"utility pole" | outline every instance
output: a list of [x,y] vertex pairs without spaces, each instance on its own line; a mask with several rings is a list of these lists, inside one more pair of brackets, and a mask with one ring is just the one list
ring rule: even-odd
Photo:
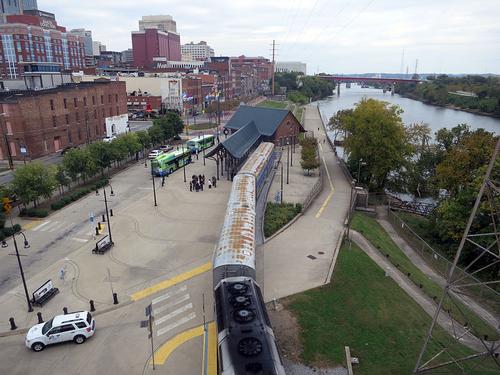
[[273,40],[272,49],[272,96],[276,95],[275,94],[275,40]]

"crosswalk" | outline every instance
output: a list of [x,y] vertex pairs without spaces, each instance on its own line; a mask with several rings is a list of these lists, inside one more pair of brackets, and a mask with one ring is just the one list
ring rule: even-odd
[[84,225],[80,228],[75,228],[76,222],[72,222],[53,220],[47,220],[30,229],[32,231],[39,232],[52,233],[56,232],[61,233],[71,232],[67,238],[71,240],[76,242],[85,243],[92,239],[92,235],[94,231],[92,227]]
[[176,289],[172,289],[152,300],[153,314],[155,318],[155,323],[156,335],[160,336],[171,331],[180,326],[187,323],[196,317],[196,314],[193,310],[193,304],[186,285],[183,285]]

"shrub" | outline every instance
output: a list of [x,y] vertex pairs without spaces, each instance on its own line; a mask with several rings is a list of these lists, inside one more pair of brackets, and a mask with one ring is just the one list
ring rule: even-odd
[[264,223],[264,236],[269,237],[291,221],[295,216],[301,212],[302,208],[302,204],[284,203],[282,204],[269,202],[266,208]]
[[2,212],[0,212],[0,229],[3,228],[4,228],[6,219],[5,216],[6,215]]
[[48,211],[47,209],[37,208],[31,208],[29,209],[23,208],[21,211],[19,216],[24,217],[35,217],[42,218],[48,216]]
[[58,210],[71,203],[78,200],[83,197],[108,184],[109,180],[107,178],[103,178],[94,184],[89,187],[79,189],[55,202],[51,203],[51,210]]

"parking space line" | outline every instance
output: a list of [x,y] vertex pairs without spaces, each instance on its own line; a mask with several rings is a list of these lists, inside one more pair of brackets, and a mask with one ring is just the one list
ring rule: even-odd
[[204,332],[203,324],[180,333],[168,341],[159,348],[158,348],[154,354],[155,362],[156,364],[161,365],[165,364],[169,357],[179,346],[188,341],[196,337],[202,336]]
[[165,280],[135,293],[131,294],[131,300],[136,301],[140,300],[146,297],[185,281],[204,273],[212,269],[212,262],[207,262],[207,263],[183,273],[173,277],[173,278]]

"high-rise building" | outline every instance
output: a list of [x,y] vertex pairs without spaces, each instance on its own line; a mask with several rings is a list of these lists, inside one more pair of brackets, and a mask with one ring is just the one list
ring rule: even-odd
[[122,56],[122,63],[126,65],[133,65],[134,61],[133,54],[133,50],[129,48],[130,49],[125,50],[121,52]]
[[92,52],[93,56],[98,56],[102,53],[100,52],[106,51],[106,46],[101,43],[102,42],[96,41],[92,41]]
[[141,20],[139,20],[139,31],[143,31],[146,29],[150,29],[155,28],[162,31],[167,32],[172,32],[177,33],[176,27],[176,23],[170,15],[152,15],[150,16],[143,16]]
[[7,14],[23,14],[27,10],[38,10],[37,4],[37,0],[0,0],[0,13]]
[[[153,66],[155,59],[163,59],[169,61],[181,61],[180,35],[175,32],[175,23],[170,16],[144,16],[139,23],[139,31],[132,31],[132,44],[134,63],[135,67],[148,68]],[[166,23],[167,20],[174,23],[173,30],[167,30],[173,28]]]
[[181,45],[181,51],[182,55],[188,55],[192,56],[192,59],[205,61],[209,59],[210,57],[214,57],[214,49],[207,45],[207,42],[201,41],[196,44],[192,42],[185,44]]
[[84,44],[85,62],[86,67],[87,66],[93,66],[94,64],[93,50],[92,31],[83,29],[84,28],[81,28],[77,29],[73,29],[70,31],[72,34],[80,36],[83,40]]
[[64,27],[58,25],[53,14],[36,10],[30,13],[9,15],[4,16],[6,23],[0,24],[1,45],[0,52],[0,76],[9,79],[17,79],[30,72],[58,72],[64,69],[82,69],[85,65],[84,38],[66,31]]

